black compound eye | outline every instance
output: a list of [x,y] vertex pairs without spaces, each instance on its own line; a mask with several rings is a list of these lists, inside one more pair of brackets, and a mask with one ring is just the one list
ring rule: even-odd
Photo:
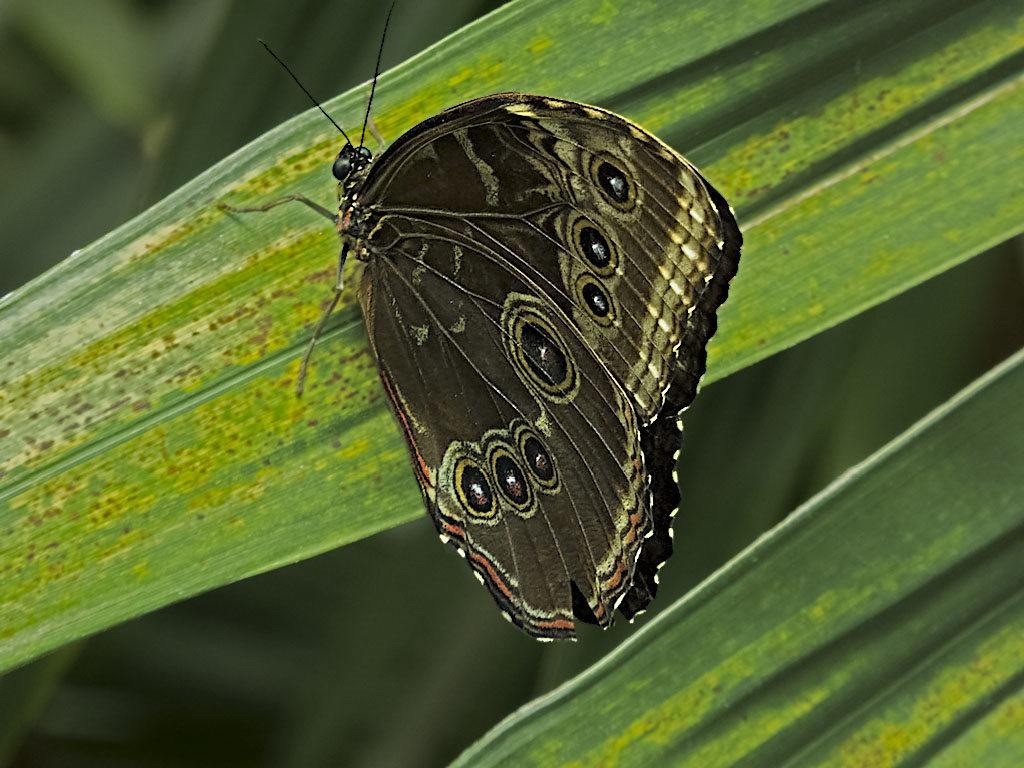
[[569,364],[564,353],[543,328],[533,322],[524,322],[522,329],[521,342],[526,362],[533,371],[545,384],[557,387],[563,385],[569,377]]
[[536,477],[545,484],[554,479],[554,466],[550,455],[537,438],[531,436],[524,441],[523,450],[528,466]]
[[530,501],[529,485],[520,468],[508,454],[502,454],[496,460],[494,466],[499,488],[505,497],[518,506],[523,506]]
[[611,261],[611,253],[608,243],[597,229],[587,226],[581,229],[579,233],[580,246],[585,257],[593,266],[599,269],[606,268]]
[[604,318],[610,313],[610,303],[607,295],[604,291],[597,283],[592,282],[588,282],[582,286],[582,295],[588,307],[592,313],[598,317]]
[[460,495],[472,513],[481,516],[489,516],[493,508],[493,500],[490,486],[485,475],[479,467],[473,464],[468,463],[463,466],[458,480]]
[[356,150],[361,157],[367,159],[371,159],[372,155],[371,151],[365,146],[361,146]]
[[351,153],[347,145],[337,156],[332,166],[332,173],[335,178],[340,181],[345,181],[348,177],[351,171],[352,166],[351,159]]
[[603,190],[615,201],[621,204],[627,202],[629,197],[629,185],[623,172],[609,162],[602,162],[597,171],[598,180]]

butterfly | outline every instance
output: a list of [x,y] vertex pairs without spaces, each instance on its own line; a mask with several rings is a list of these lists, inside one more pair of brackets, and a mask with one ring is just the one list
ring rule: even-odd
[[672,520],[680,499],[674,471],[682,434],[677,414],[692,402],[706,363],[705,345],[716,330],[716,312],[737,269],[742,237],[728,203],[691,163],[651,134],[612,112],[572,101],[517,93],[499,93],[455,106],[413,127],[378,156],[348,140],[332,164],[341,202],[337,213],[297,194],[252,209],[221,205],[227,211],[264,211],[283,202],[300,201],[333,221],[343,243],[333,298],[314,334],[314,341],[340,295],[344,262],[351,256],[365,263],[358,294],[385,394],[409,449],[414,476],[441,539],[456,547],[509,621],[541,640],[574,638],[576,620],[609,627],[617,610],[631,621],[657,594],[657,571],[672,553]]

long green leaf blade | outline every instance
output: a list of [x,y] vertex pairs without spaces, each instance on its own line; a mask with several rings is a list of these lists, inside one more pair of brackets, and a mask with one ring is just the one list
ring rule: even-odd
[[[547,697],[513,715],[463,755],[456,765],[619,766],[673,765],[712,768],[742,764],[784,766],[916,766],[929,756],[989,753],[986,765],[1015,766],[1024,752],[1024,718],[1019,708],[1024,648],[1024,489],[1019,469],[1024,462],[1024,355],[1022,351],[844,476],[591,670]],[[986,745],[984,735],[1001,735]]]
[[[338,244],[309,211],[281,209],[265,216],[227,217],[214,207],[219,199],[242,204],[296,191],[327,202],[326,168],[339,142],[316,114],[307,112],[224,161],[142,215],[0,303],[0,669],[15,665],[73,639],[197,592],[315,554],[423,514],[401,442],[385,409],[351,291],[316,356],[305,398],[292,395],[299,353],[327,295]],[[569,3],[514,2],[381,78],[375,119],[389,140],[445,105],[498,89],[542,92],[610,106],[664,136],[696,161],[737,207],[749,243],[711,354],[711,380],[803,339],[968,257],[1021,228],[1020,66],[1024,22],[1014,4],[910,2],[896,12],[850,5],[839,35],[830,3],[692,4],[667,11],[654,2],[610,5],[585,0]],[[358,126],[365,96],[360,89],[327,105],[346,127]],[[812,90],[789,86],[812,72],[820,77]]]

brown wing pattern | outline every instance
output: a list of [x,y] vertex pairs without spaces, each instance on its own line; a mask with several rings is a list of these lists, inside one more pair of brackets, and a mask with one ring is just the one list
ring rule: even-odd
[[[409,443],[424,494],[440,533],[457,545],[513,622],[541,638],[572,636],[573,595],[577,592],[598,623],[609,624],[614,607],[632,584],[632,572],[643,540],[652,529],[638,423],[615,381],[588,350],[574,328],[536,296],[536,288],[510,269],[495,269],[494,255],[427,223],[405,221],[386,258],[371,259],[364,277],[362,300],[370,337],[387,389]],[[521,349],[510,349],[512,339],[520,339]]]
[[704,348],[738,260],[740,236],[727,205],[688,162],[649,134],[610,113],[570,102],[503,93],[451,109],[413,129],[377,161],[358,200],[369,221],[362,299],[370,335],[392,403],[407,436],[429,507],[441,533],[454,541],[511,619],[539,638],[573,636],[572,617],[608,626],[617,606],[630,618],[646,606],[656,590],[655,571],[671,552],[670,522],[679,497],[672,474],[680,437],[674,415],[691,401],[704,367]]

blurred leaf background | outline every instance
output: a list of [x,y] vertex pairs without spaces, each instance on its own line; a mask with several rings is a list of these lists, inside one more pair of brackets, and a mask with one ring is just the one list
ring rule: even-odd
[[[328,554],[187,600],[68,647],[0,679],[0,756],[20,765],[328,765],[433,765],[449,760],[504,715],[601,658],[635,629],[623,624],[574,645],[540,646],[510,630],[457,558],[440,555],[433,528],[425,518]],[[305,108],[304,97],[254,42],[261,36],[291,65],[312,92],[325,99],[368,79],[386,9],[370,3],[92,0],[11,1],[0,7],[0,267],[0,294],[10,291],[139,212],[251,139]],[[685,504],[676,526],[678,552],[662,573],[663,592],[653,610],[666,606],[826,483],[898,433],[1024,343],[1024,259],[1019,239],[1008,242],[856,318],[706,389],[688,416],[680,479]],[[399,4],[389,33],[383,67],[396,64],[499,4],[448,0]],[[352,633],[352,616],[379,632]]]

